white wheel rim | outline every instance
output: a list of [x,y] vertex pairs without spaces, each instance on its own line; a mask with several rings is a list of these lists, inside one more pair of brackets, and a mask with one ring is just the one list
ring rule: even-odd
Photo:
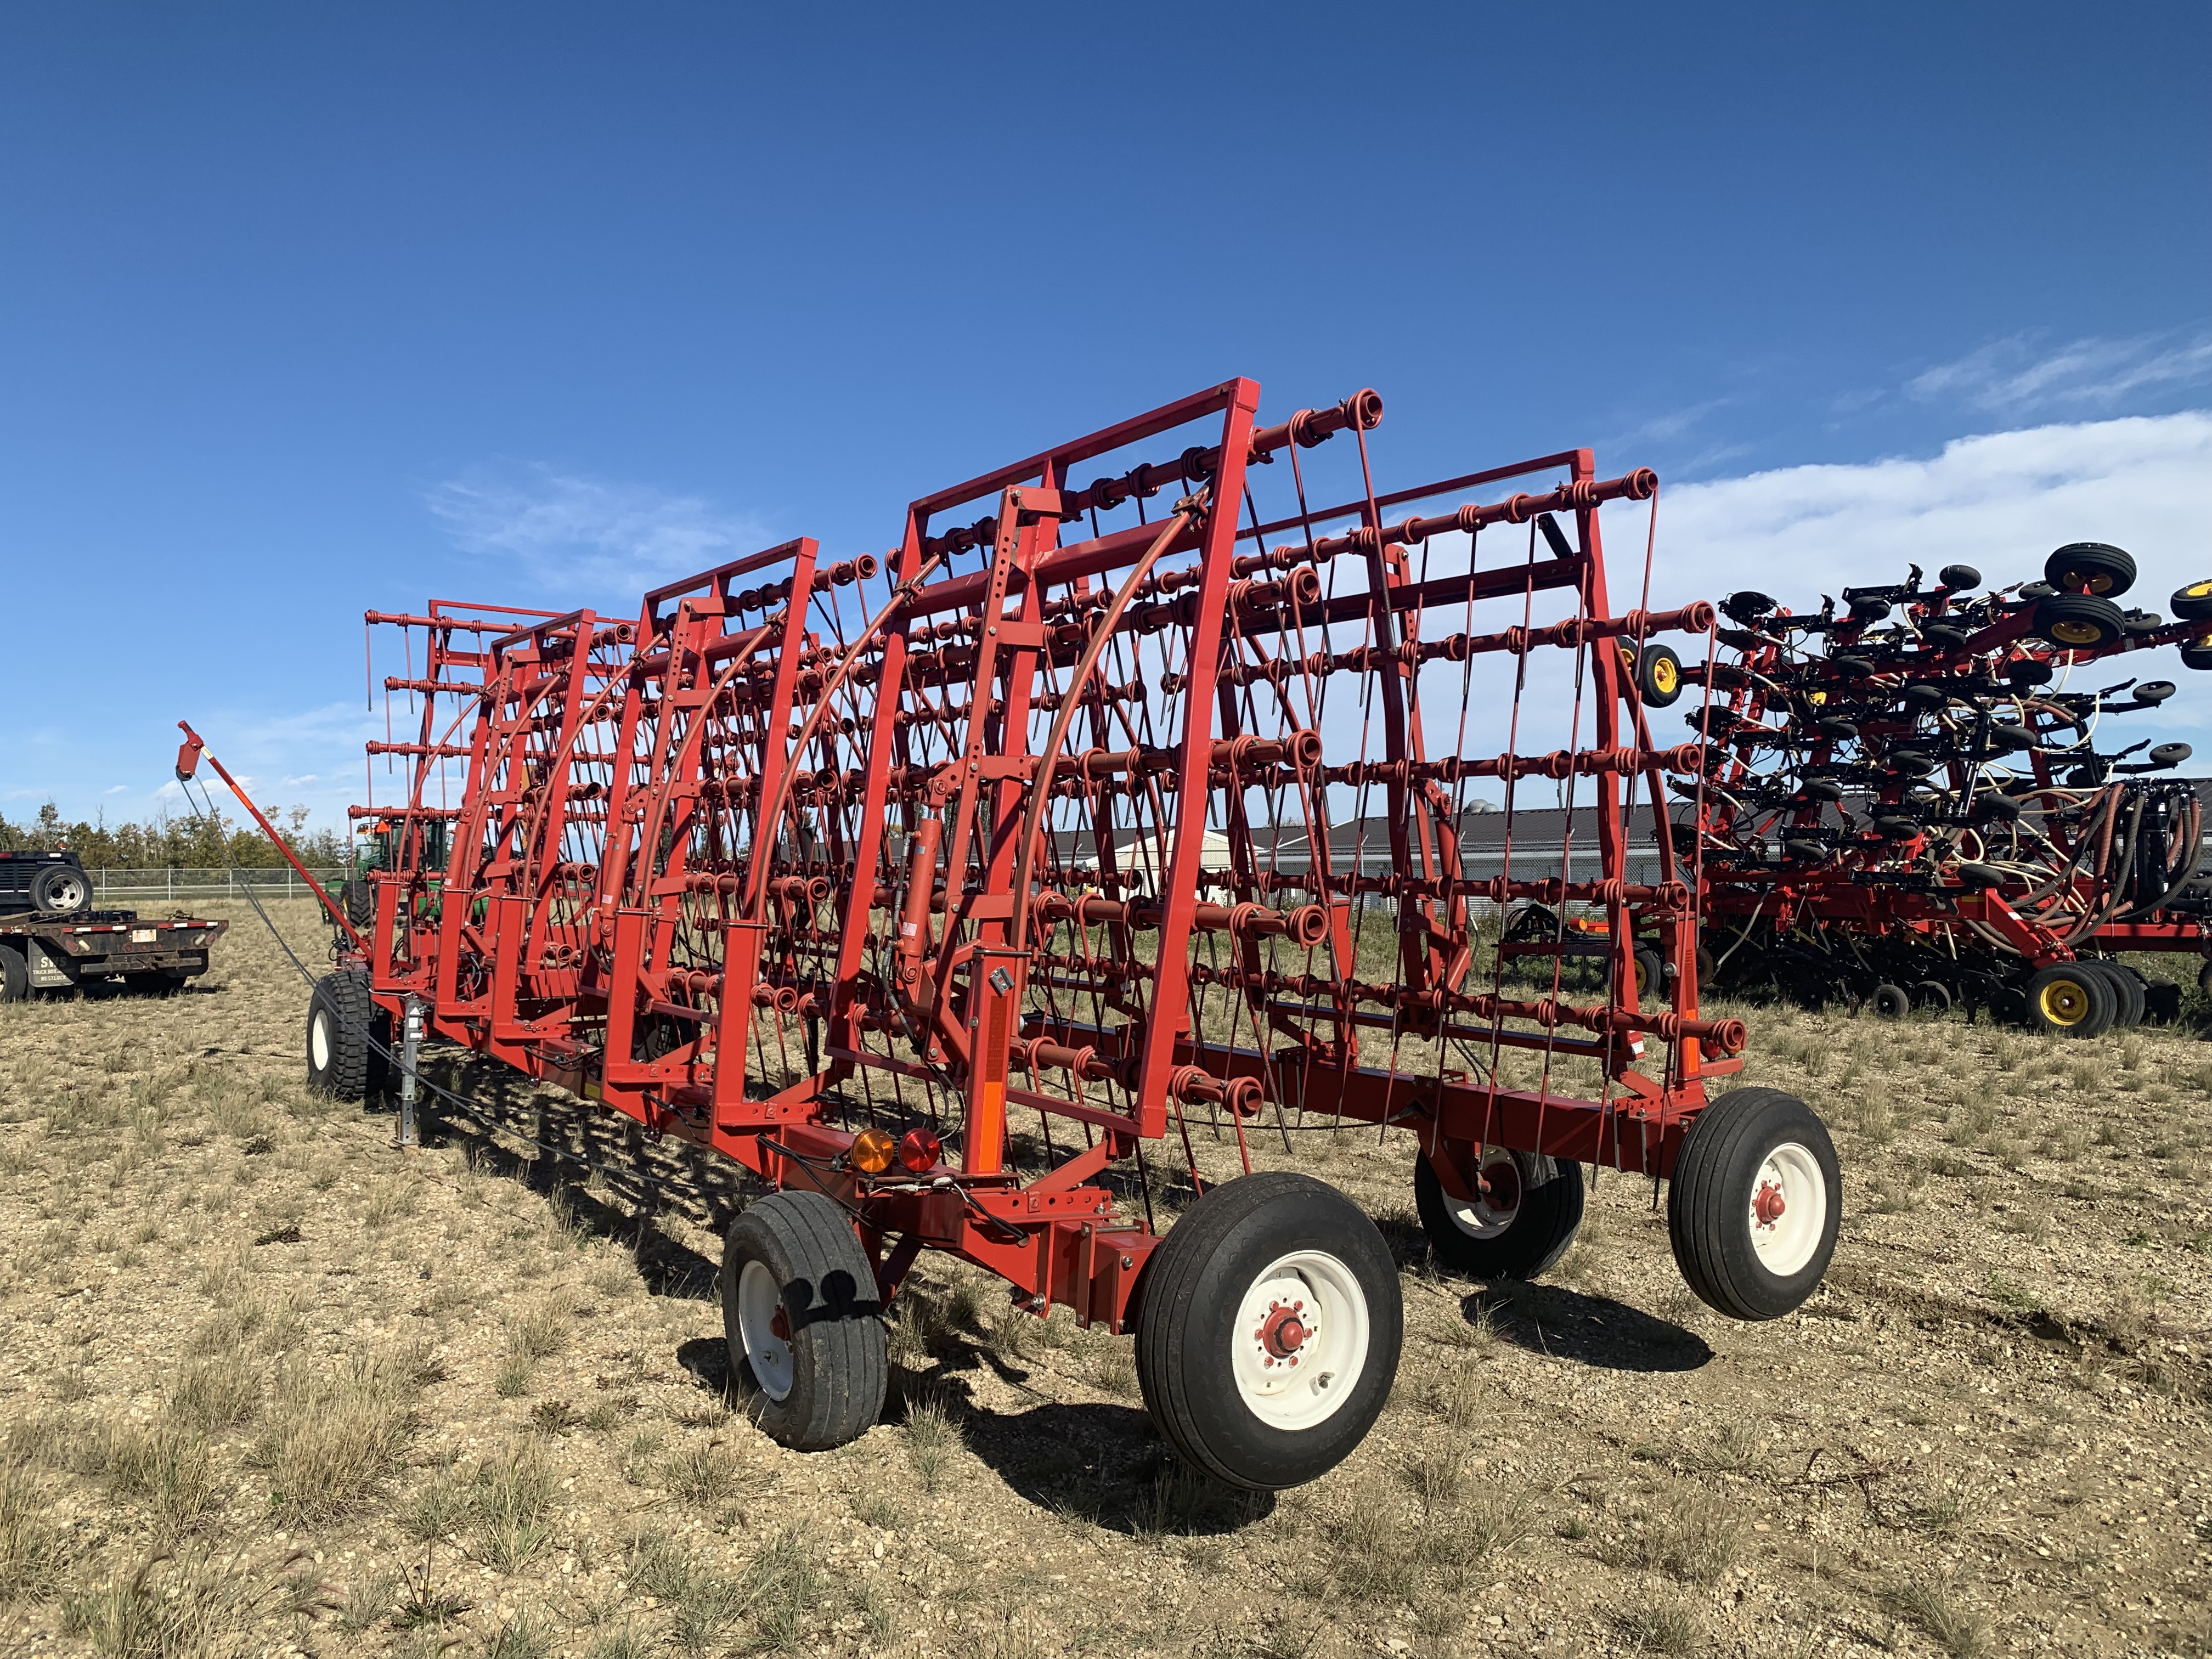
[[81,908],[85,896],[83,884],[72,875],[54,884],[50,890],[54,901],[52,908],[57,911],[68,912]]
[[1754,1249],[1762,1267],[1778,1277],[1788,1278],[1801,1271],[1812,1258],[1824,1233],[1827,1210],[1827,1193],[1820,1163],[1802,1143],[1786,1142],[1771,1148],[1755,1175],[1746,1212]]
[[329,1014],[319,1006],[312,1016],[310,1024],[310,1058],[313,1067],[317,1072],[326,1071],[330,1066],[331,1047],[329,1032]]
[[1285,1255],[1260,1273],[1241,1299],[1230,1337],[1231,1362],[1240,1399],[1256,1418],[1270,1427],[1293,1431],[1312,1429],[1332,1417],[1352,1393],[1364,1369],[1372,1336],[1368,1305],[1353,1272],[1338,1258],[1322,1251],[1301,1251]]
[[1444,1210],[1458,1231],[1471,1238],[1493,1239],[1508,1231],[1516,1220],[1525,1192],[1520,1167],[1510,1152],[1498,1146],[1485,1150],[1480,1161],[1476,1194],[1465,1202],[1444,1194]]
[[772,1273],[759,1261],[747,1261],[741,1269],[738,1289],[738,1309],[740,1340],[757,1387],[774,1401],[781,1402],[791,1392],[795,1378],[795,1358],[788,1337],[777,1333],[778,1323],[788,1330],[787,1318],[783,1312],[781,1291]]

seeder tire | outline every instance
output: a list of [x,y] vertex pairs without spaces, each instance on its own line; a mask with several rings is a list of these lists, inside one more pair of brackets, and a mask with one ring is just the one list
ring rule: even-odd
[[1657,951],[1647,946],[1638,945],[1632,952],[1633,998],[1620,997],[1614,999],[1623,1006],[1640,1010],[1645,998],[1654,994],[1666,994],[1663,962]]
[[2115,999],[2115,1015],[2111,1029],[2123,1030],[2136,1029],[2142,1022],[2146,1010],[2142,982],[2122,963],[2100,959],[2089,964],[2103,973],[2112,988]]
[[874,1270],[843,1211],[824,1194],[780,1191],[750,1204],[731,1224],[720,1280],[732,1374],[749,1396],[748,1413],[768,1437],[796,1450],[822,1450],[848,1443],[873,1425],[881,1413],[888,1385],[887,1341]]
[[1884,982],[1875,986],[1868,1000],[1868,1007],[1878,1018],[1888,1020],[1902,1019],[1911,1011],[1911,998],[1903,988],[1891,983]]
[[1956,1001],[1950,988],[1942,981],[1929,980],[1918,982],[1910,988],[1913,1007],[1940,1014],[1950,1012]]
[[2024,984],[2027,1021],[2033,1029],[2083,1039],[2099,1036],[2110,1028],[2118,1012],[2117,992],[2106,977],[2089,964],[2077,962],[2054,963],[2036,971]]
[[1364,1439],[1389,1398],[1402,1346],[1403,1307],[1396,1267],[1376,1224],[1338,1189],[1296,1172],[1265,1172],[1215,1187],[1188,1209],[1151,1256],[1137,1290],[1134,1358],[1145,1402],[1159,1430],[1187,1462],[1236,1487],[1274,1491],[1310,1481],[1341,1462]]
[[1841,1218],[1840,1168],[1831,1137],[1819,1117],[1803,1102],[1777,1090],[1749,1086],[1719,1096],[1696,1115],[1681,1146],[1668,1189],[1668,1228],[1676,1262],[1691,1290],[1715,1310],[1746,1322],[1774,1319],[1796,1310],[1816,1289],[1832,1255]]
[[2166,980],[2148,981],[2144,988],[2147,1021],[2158,1026],[2170,1026],[2178,1023],[2180,1012],[2181,988],[2176,982]]
[[367,1097],[372,1072],[369,1039],[377,1011],[370,993],[369,975],[359,970],[343,970],[323,976],[311,994],[307,1034],[307,1079],[311,1088],[340,1100],[358,1101]]
[[1479,1279],[1532,1279],[1554,1266],[1573,1242],[1583,1218],[1585,1196],[1581,1165],[1492,1146],[1482,1153],[1481,1171],[1492,1191],[1464,1204],[1446,1193],[1427,1156],[1417,1158],[1414,1176],[1416,1208],[1434,1256],[1448,1270]]

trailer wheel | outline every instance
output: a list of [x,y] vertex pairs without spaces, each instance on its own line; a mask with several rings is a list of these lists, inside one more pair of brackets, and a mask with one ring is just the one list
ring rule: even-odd
[[1668,1231],[1678,1266],[1692,1291],[1715,1310],[1742,1320],[1768,1320],[1792,1312],[1816,1289],[1833,1252],[1841,1217],[1840,1170],[1832,1139],[1821,1120],[1804,1103],[1778,1090],[1749,1086],[1720,1096],[1698,1114],[1684,1139],[1669,1185]]
[[1911,1001],[1908,993],[1902,988],[1893,983],[1882,982],[1875,986],[1868,1000],[1868,1006],[1876,1017],[1887,1020],[1901,1019],[1910,1012]]
[[308,1082],[312,1088],[341,1100],[361,1100],[368,1095],[371,1073],[369,1040],[376,1011],[367,973],[348,969],[327,975],[317,983],[311,995],[307,1036]]
[[[19,950],[10,945],[0,945],[0,1003],[25,1000],[29,994],[29,977],[27,960]],[[2208,964],[2207,972],[2212,974],[2212,964]]]
[[1955,1000],[1949,988],[1942,981],[1929,980],[1918,982],[1910,988],[1913,1007],[1941,1014],[1948,1012],[1954,1007]]
[[2145,1000],[2142,982],[2124,965],[2106,959],[2095,959],[2083,964],[2103,974],[2114,993],[2115,1013],[2112,1029],[2123,1030],[2134,1029],[2142,1024],[2145,1010]]
[[2085,963],[2051,963],[2031,975],[2024,987],[2028,1024],[2034,1029],[2075,1037],[2094,1037],[2109,1029],[2117,1012],[2117,994],[2106,979]]
[[1417,1158],[1414,1175],[1416,1208],[1433,1253],[1442,1264],[1455,1272],[1481,1279],[1536,1278],[1555,1265],[1574,1240],[1583,1217],[1585,1197],[1581,1165],[1493,1146],[1482,1151],[1475,1198],[1465,1202],[1447,1194],[1427,1154]]
[[33,879],[30,896],[33,907],[39,911],[59,915],[72,915],[89,908],[92,887],[82,871],[70,865],[56,865],[40,870]]
[[780,1443],[800,1450],[821,1450],[848,1443],[872,1427],[880,1415],[888,1384],[887,1346],[874,1270],[841,1207],[820,1192],[777,1192],[750,1205],[734,1220],[727,1236],[720,1279],[726,1341],[732,1373],[751,1396],[748,1411],[763,1431]]
[[1137,1290],[1135,1360],[1143,1397],[1157,1425],[1186,1461],[1227,1483],[1249,1490],[1278,1490],[1312,1480],[1342,1462],[1363,1441],[1387,1401],[1400,1360],[1404,1316],[1396,1267],[1376,1224],[1336,1188],[1296,1172],[1266,1172],[1215,1187],[1188,1209],[1153,1253]]

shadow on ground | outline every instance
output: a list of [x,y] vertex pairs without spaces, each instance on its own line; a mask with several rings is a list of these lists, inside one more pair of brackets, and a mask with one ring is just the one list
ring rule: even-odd
[[1697,1370],[1714,1358],[1713,1349],[1696,1333],[1611,1298],[1589,1295],[1557,1285],[1497,1281],[1483,1294],[1468,1296],[1462,1304],[1463,1315],[1471,1324],[1486,1316],[1501,1339],[1528,1352],[1594,1368],[1652,1373]]

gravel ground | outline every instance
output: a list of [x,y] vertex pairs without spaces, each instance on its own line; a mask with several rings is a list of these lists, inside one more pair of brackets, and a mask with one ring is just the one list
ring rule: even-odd
[[[810,1456],[776,1448],[729,1407],[714,1277],[720,1231],[744,1196],[726,1171],[635,1138],[592,1109],[442,1054],[438,1074],[494,1106],[507,1127],[593,1158],[595,1171],[458,1119],[417,1155],[394,1152],[391,1115],[318,1100],[302,1087],[303,987],[249,912],[218,948],[216,971],[177,998],[95,997],[0,1008],[0,1653],[588,1655],[823,1653],[915,1656],[1757,1653],[2212,1652],[2208,1333],[2212,1061],[2194,1030],[2069,1043],[1924,1016],[1899,1025],[1753,1007],[1752,1079],[1801,1093],[1831,1121],[1844,1159],[1847,1219],[1828,1285],[1798,1316],[1751,1328],[1705,1312],[1679,1282],[1649,1183],[1601,1178],[1581,1240],[1546,1284],[1482,1285],[1437,1276],[1413,1222],[1408,1142],[1306,1135],[1301,1164],[1346,1188],[1376,1216],[1403,1261],[1409,1340],[1392,1405],[1359,1454],[1320,1483],[1264,1501],[1211,1487],[1173,1462],[1139,1410],[1128,1341],[1012,1314],[1002,1287],[935,1265],[903,1296],[886,1419],[851,1447]],[[322,954],[311,912],[295,905],[279,919],[309,961]],[[1226,1174],[1234,1148],[1206,1142],[1204,1164]]]

